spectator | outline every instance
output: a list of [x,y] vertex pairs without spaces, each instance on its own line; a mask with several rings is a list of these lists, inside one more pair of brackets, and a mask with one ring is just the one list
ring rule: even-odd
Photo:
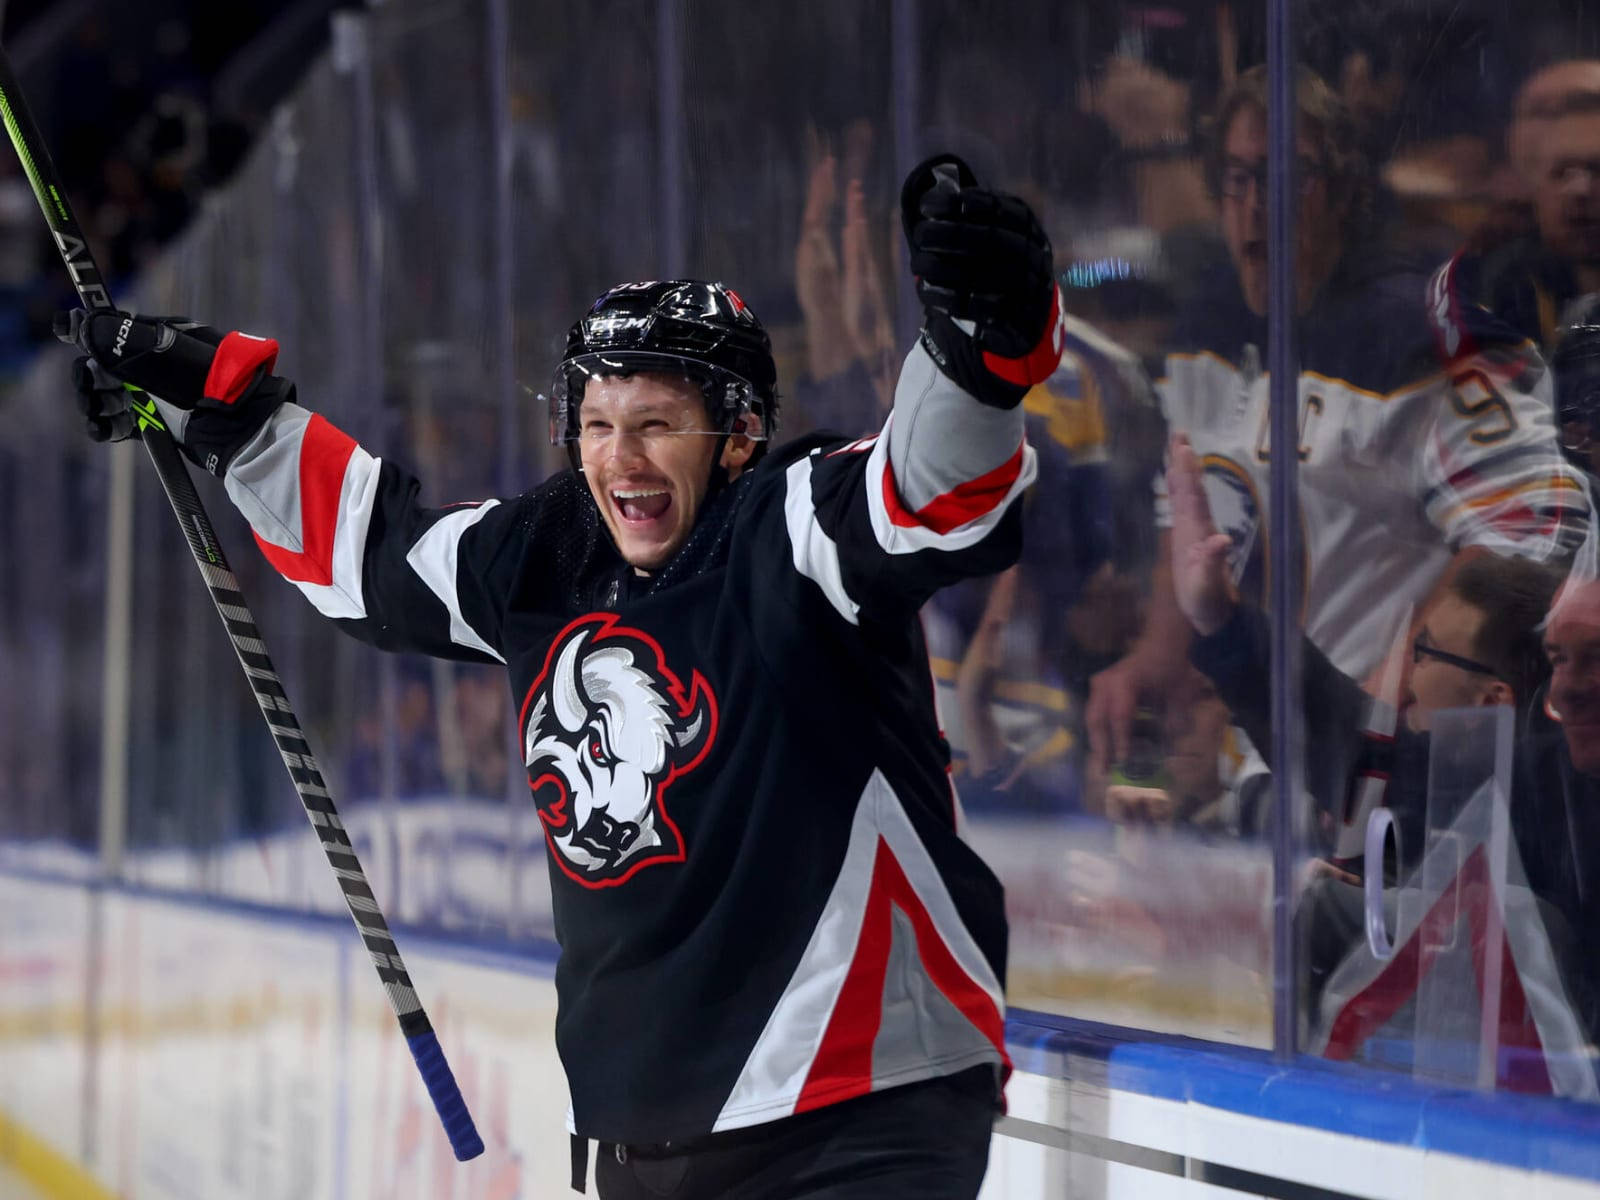
[[1532,99],[1519,98],[1509,144],[1517,187],[1526,191],[1527,205],[1522,223],[1504,219],[1480,234],[1451,267],[1457,287],[1549,353],[1554,351],[1564,328],[1582,319],[1600,288],[1600,61],[1563,63],[1560,70],[1536,74],[1523,89]]
[[1600,97],[1600,60],[1574,59],[1552,64],[1537,71],[1522,83],[1513,99],[1511,121],[1507,131],[1507,164],[1512,174],[1505,185],[1512,196],[1530,200],[1544,152],[1543,143],[1553,122],[1563,116],[1572,103],[1585,97]]
[[1271,813],[1270,776],[1260,757],[1230,724],[1230,713],[1210,681],[1193,667],[1181,674],[1164,707],[1157,728],[1161,741],[1153,747],[1159,771],[1149,781],[1108,783],[1104,788],[1105,815],[1116,823],[1188,828],[1197,832],[1235,837],[1260,835],[1267,827]]
[[[1345,673],[1363,679],[1376,668],[1411,611],[1424,603],[1461,553],[1477,546],[1541,560],[1572,553],[1588,521],[1587,496],[1557,450],[1540,360],[1486,313],[1461,303],[1429,307],[1429,279],[1402,263],[1372,255],[1365,222],[1371,179],[1343,104],[1314,75],[1299,74],[1297,305],[1301,330],[1299,482],[1305,558],[1304,627],[1313,642]],[[1260,67],[1245,72],[1220,103],[1210,161],[1232,268],[1212,281],[1208,298],[1182,318],[1159,391],[1169,426],[1190,434],[1201,457],[1210,501],[1231,538],[1230,568],[1248,597],[1262,599],[1268,538],[1269,384],[1264,368],[1267,308],[1266,75]],[[1149,624],[1127,657],[1095,678],[1088,715],[1097,764],[1121,758],[1139,695],[1164,691],[1181,670],[1189,631],[1176,612],[1164,553],[1158,557]]]
[[1555,378],[1556,412],[1562,447],[1569,460],[1593,479],[1600,475],[1600,325],[1590,323],[1593,318],[1585,316],[1584,322],[1564,329],[1551,358],[1551,370]]
[[[1083,321],[1067,317],[1061,366],[1023,399],[1029,436],[1044,466],[1024,510],[1025,547],[1020,565],[992,584],[977,580],[934,596],[924,612],[932,655],[951,663],[960,723],[955,748],[965,755],[967,800],[974,808],[987,802],[1036,809],[1076,808],[1081,788],[1082,709],[1087,674],[1111,661],[1125,648],[1128,626],[1137,619],[1133,573],[1147,566],[1150,478],[1159,456],[1137,454],[1160,418],[1149,383],[1134,357]],[[1143,457],[1147,470],[1135,476]]]
[[[1521,874],[1537,904],[1519,913],[1513,938],[1537,933],[1557,966],[1559,986],[1592,1035],[1600,1031],[1600,965],[1579,941],[1600,922],[1600,581],[1595,574],[1596,540],[1591,536],[1572,576],[1555,592],[1552,571],[1520,563],[1463,565],[1453,595],[1482,614],[1482,627],[1460,645],[1498,663],[1475,662],[1475,672],[1494,668],[1523,712],[1512,770],[1511,830]],[[1199,636],[1191,648],[1192,657],[1245,728],[1263,731],[1268,725],[1268,636],[1264,615],[1241,601],[1226,568],[1229,539],[1215,530],[1193,447],[1181,437],[1174,443],[1169,481],[1173,507],[1172,566],[1177,603]],[[1370,711],[1374,702],[1307,641],[1303,679],[1308,783],[1324,812],[1340,809],[1357,779],[1373,770]],[[1413,861],[1424,845],[1422,824],[1442,818],[1430,811],[1430,737],[1413,717],[1382,747],[1388,805],[1397,813],[1402,854]],[[1361,937],[1366,914],[1360,892],[1337,877],[1316,880],[1298,915],[1310,950],[1313,996]],[[1542,639],[1552,672],[1546,689],[1531,653],[1540,601],[1554,593]],[[1518,961],[1519,972],[1536,969]]]
[[1518,90],[1507,140],[1508,164],[1504,189],[1511,197],[1451,264],[1452,286],[1484,306],[1540,348],[1553,364],[1560,443],[1572,463],[1593,475],[1599,463],[1600,412],[1591,401],[1597,333],[1593,323],[1600,308],[1600,59],[1563,60],[1534,74]]
[[[804,322],[807,366],[797,385],[795,406],[806,425],[860,436],[875,430],[888,411],[897,374],[890,311],[873,247],[873,227],[868,218],[862,178],[874,134],[868,121],[856,121],[846,132],[844,162],[815,132],[811,136],[811,170],[794,265],[797,297]],[[842,215],[835,221],[841,198],[840,173],[844,174]],[[862,397],[875,398],[876,410],[863,408]]]
[[489,670],[463,666],[454,670],[453,719],[459,731],[459,742],[442,765],[452,791],[457,794],[497,801],[505,799],[508,780],[513,778],[510,748],[514,743],[510,713],[500,683]]
[[1413,639],[1409,681],[1402,696],[1401,715],[1411,730],[1427,731],[1433,712],[1443,709],[1503,704],[1525,708],[1546,674],[1539,636],[1562,576],[1556,569],[1538,563],[1486,554],[1465,560],[1425,611]]
[[1139,227],[1157,239],[1166,276],[1165,288],[1183,308],[1196,301],[1192,284],[1226,261],[1226,252],[1216,234],[1216,197],[1207,185],[1200,150],[1204,139],[1195,123],[1194,83],[1177,79],[1154,65],[1115,55],[1081,91],[1079,101],[1085,112],[1102,121],[1115,148],[1108,174],[1126,185]]

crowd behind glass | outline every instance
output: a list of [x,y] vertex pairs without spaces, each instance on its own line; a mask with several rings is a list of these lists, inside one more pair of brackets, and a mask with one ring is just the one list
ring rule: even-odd
[[[1419,102],[1405,19],[1368,16],[1334,37],[1313,27],[1296,85],[1295,233],[1304,738],[1293,816],[1306,863],[1295,886],[1305,1044],[1326,1054],[1483,1081],[1481,1054],[1499,1087],[1596,1098],[1593,1049],[1600,1005],[1600,593],[1591,492],[1600,461],[1600,60],[1544,52],[1524,73],[1463,65],[1433,73]],[[1254,874],[1274,825],[1266,621],[1270,492],[1266,68],[1215,65],[1208,97],[1145,25],[1079,88],[1081,126],[1106,138],[1101,193],[1066,204],[1045,179],[1008,180],[1050,213],[1070,320],[1064,365],[1026,401],[1040,462],[1022,562],[999,578],[942,593],[924,615],[964,804],[1058,848],[1042,874],[995,839],[1019,941],[1014,1000],[1116,1019],[1130,997],[1148,1021],[1250,1041],[1261,1026],[1227,1011],[1234,1002],[1265,1012],[1264,926],[1218,944],[1208,983],[1178,969],[1178,942],[1231,915],[1217,898],[1244,877],[1245,908],[1271,895]],[[896,342],[860,166],[875,132],[863,121],[810,148],[811,172],[794,264],[805,346],[790,409],[803,422],[871,432],[859,398],[892,394]],[[1173,578],[1206,530],[1173,518],[1168,437],[1179,434],[1226,551],[1234,604],[1220,628],[1200,628]],[[1499,729],[1461,710],[1502,710],[1509,739],[1465,788],[1443,782]],[[1109,929],[1126,940],[1097,985],[1093,952]],[[1503,838],[1494,841],[1486,781],[1499,771]],[[1162,872],[1214,878],[1188,891],[1150,880]],[[1490,959],[1505,967],[1503,994],[1492,995]]]
[[[1478,974],[1456,980],[1453,1007],[1486,1009],[1484,947],[1503,958],[1514,987],[1499,998],[1495,1073],[1501,1086],[1595,1098],[1592,1044],[1600,1016],[1594,932],[1600,921],[1600,611],[1590,496],[1600,448],[1600,61],[1567,58],[1537,68],[1515,85],[1502,147],[1481,129],[1396,130],[1404,115],[1384,108],[1402,89],[1353,49],[1330,79],[1304,66],[1296,82],[1296,315],[1300,368],[1298,465],[1304,646],[1303,879],[1297,884],[1307,1043],[1333,1056],[1384,1060],[1385,1033],[1411,1034],[1449,965],[1448,942],[1465,938]],[[1108,62],[1088,97],[1117,140],[1139,211],[1134,226],[1062,230],[1071,325],[1067,363],[1027,403],[1044,461],[1023,563],[995,582],[933,603],[935,664],[957,714],[958,776],[969,807],[1090,814],[1122,830],[1120,871],[1131,877],[1150,867],[1128,850],[1160,835],[1191,845],[1268,836],[1272,826],[1267,638],[1269,419],[1267,378],[1266,75],[1258,66],[1224,80],[1207,115],[1193,113],[1181,83],[1149,63],[1121,57]],[[1500,767],[1511,851],[1488,880],[1488,830],[1467,792],[1447,798],[1438,780],[1484,728],[1452,710],[1505,707],[1513,736]],[[1175,519],[1168,488],[1199,479],[1238,599],[1221,626],[1198,621],[1174,581],[1208,529]],[[1378,854],[1366,835],[1375,806],[1387,806],[1399,836]],[[1164,475],[1162,435],[1185,434],[1185,480]],[[1373,902],[1363,880],[1375,872],[1399,897]],[[1366,914],[1375,911],[1398,929],[1369,935]]]
[[[1600,57],[1574,57],[1586,19],[1574,5],[1506,42],[1503,15],[1372,3],[1302,20],[1294,177],[1304,737],[1292,815],[1304,862],[1293,888],[1303,964],[1301,1044],[1325,1054],[1478,1079],[1486,1041],[1495,1086],[1597,1099],[1593,1049],[1600,1012],[1600,552],[1591,499],[1600,461]],[[1025,399],[1041,473],[1028,502],[1023,560],[1006,574],[941,593],[923,615],[958,789],[979,845],[1006,883],[1013,924],[1013,1003],[1244,1042],[1270,1041],[1273,791],[1268,680],[1270,402],[1268,308],[1267,101],[1258,12],[1226,5],[1096,11],[1116,37],[1073,65],[1068,103],[1040,99],[1041,71],[996,72],[983,27],[951,4],[923,32],[920,149],[961,153],[985,181],[1025,196],[1047,223],[1069,317],[1063,366]],[[725,101],[755,92],[756,60],[699,45],[718,70],[687,75],[685,102],[701,136],[683,185],[702,189],[686,265],[738,286],[774,333],[786,436],[821,427],[870,436],[887,412],[907,334],[892,196],[896,128],[878,44],[811,29],[837,72],[861,77],[800,122]],[[539,73],[594,67],[529,57],[510,80],[520,255],[541,263],[515,280],[520,359],[548,349],[523,327],[561,329],[580,305],[673,237],[630,219],[625,204],[657,187],[655,128],[607,118],[607,103],[642,112],[658,93],[649,39],[575,120],[605,126],[604,155],[574,155]],[[330,764],[347,798],[456,796],[519,803],[503,684],[494,673],[404,661],[384,683],[357,674],[339,694],[354,716]],[[482,453],[500,429],[467,399],[472,375],[430,367],[420,337],[469,308],[444,286],[389,298],[410,354],[390,385],[393,447],[421,468],[442,500],[482,492]],[[1197,481],[1211,522],[1228,540],[1226,606],[1199,604],[1190,569],[1208,531],[1194,509]],[[1498,839],[1482,788],[1442,786],[1450,765],[1503,745],[1485,769],[1502,780]],[[771,206],[753,206],[702,160],[757,155]],[[385,218],[396,231],[450,199],[420,188],[394,202]],[[856,6],[821,6],[810,19],[850,27]],[[380,173],[413,153],[381,141]],[[762,140],[781,125],[796,136],[777,150]],[[1396,831],[1369,843],[1379,808]],[[605,237],[556,235],[585,220]],[[271,779],[271,745],[248,753]],[[235,833],[274,822],[243,815]],[[797,63],[815,46],[785,43]]]

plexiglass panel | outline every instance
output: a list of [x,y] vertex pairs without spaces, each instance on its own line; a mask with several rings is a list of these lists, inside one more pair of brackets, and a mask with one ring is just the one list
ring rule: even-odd
[[[877,431],[920,319],[899,232],[898,186],[911,165],[940,150],[961,154],[984,182],[1028,199],[1049,232],[1068,318],[1062,367],[1023,401],[1040,466],[1016,568],[936,595],[922,615],[969,837],[1005,882],[1011,921],[1010,1001],[1019,1008],[1259,1046],[1286,1045],[1437,1080],[1583,1096],[1600,989],[1584,937],[1600,924],[1600,623],[1588,488],[1599,447],[1600,79],[1593,14],[1573,4],[1296,6],[1292,87],[1281,106],[1269,96],[1265,3],[1041,5],[999,0],[753,6],[724,1],[586,4],[397,0],[337,19],[328,58],[314,65],[231,184],[141,280],[128,302],[273,334],[307,404],[420,475],[431,502],[514,494],[562,468],[539,405],[570,324],[609,285],[689,273],[736,287],[773,335],[786,435]],[[129,592],[138,599],[126,678],[135,711],[126,765],[99,763],[110,472],[63,412],[64,360],[51,355],[8,395],[0,481],[0,574],[0,837],[93,857],[103,771],[125,771],[129,877],[287,904],[337,907],[280,764],[152,480],[137,472]],[[377,657],[316,619],[258,555],[216,490],[206,494],[251,603],[387,909],[396,920],[512,938],[549,932],[543,838],[519,770],[503,673],[491,668]],[[1294,925],[1299,970],[1273,952],[1275,896]],[[1273,380],[1272,338],[1290,331],[1298,348],[1293,378]],[[1297,510],[1275,512],[1273,468],[1297,483]],[[1274,726],[1274,694],[1303,725],[1299,743]],[[1268,199],[1281,178],[1286,232],[1273,243]],[[1273,633],[1300,650],[1303,678],[1273,654]],[[1295,267],[1275,298],[1271,270],[1292,247]],[[1274,879],[1273,840],[1283,833],[1293,866]],[[1272,159],[1273,110],[1294,152]],[[1273,989],[1294,993],[1287,1030]]]
[[[1321,254],[1328,270],[1301,310],[1300,491],[1308,557],[1304,693],[1307,884],[1298,904],[1304,963],[1301,1018],[1308,1048],[1457,1084],[1595,1098],[1593,1067],[1582,1048],[1592,1040],[1593,956],[1564,950],[1569,931],[1591,927],[1597,844],[1589,833],[1582,628],[1556,619],[1558,598],[1583,594],[1564,578],[1575,555],[1591,560],[1585,314],[1596,248],[1586,240],[1593,211],[1597,84],[1593,14],[1580,6],[1538,3],[1516,7],[1365,5],[1338,11],[1295,7],[1303,89],[1298,114],[1301,272]],[[1332,189],[1346,163],[1359,187]]]

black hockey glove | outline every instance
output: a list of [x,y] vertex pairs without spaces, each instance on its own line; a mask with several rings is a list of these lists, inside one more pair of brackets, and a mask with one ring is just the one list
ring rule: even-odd
[[270,373],[279,349],[276,341],[237,332],[226,334],[180,317],[150,318],[117,311],[75,309],[56,317],[55,336],[89,355],[74,362],[73,381],[92,439],[117,440],[138,435],[142,422],[123,383],[131,384],[153,398],[161,417],[189,460],[218,477],[283,402],[294,399],[294,384]]
[[981,188],[970,168],[958,157],[943,153],[912,169],[901,190],[901,214],[917,291],[926,313],[921,342],[945,373],[982,402],[1001,408],[1015,407],[1029,388],[1054,372],[1061,354],[1060,313],[1050,243],[1034,214],[1022,199]]
[[131,405],[129,391],[121,382],[102,368],[91,358],[84,356],[74,360],[72,366],[72,380],[79,410],[86,419],[86,432],[95,442],[118,441],[140,436],[139,417]]

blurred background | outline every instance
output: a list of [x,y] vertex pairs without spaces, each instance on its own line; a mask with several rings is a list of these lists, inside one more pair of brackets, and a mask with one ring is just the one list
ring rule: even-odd
[[[908,167],[939,149],[962,154],[984,182],[1027,198],[1049,231],[1071,324],[1063,367],[1025,401],[1041,465],[1019,567],[936,596],[923,616],[970,836],[1008,888],[1013,1023],[1341,1059],[1378,1078],[1547,1097],[1548,1109],[1504,1108],[1537,1140],[1599,1096],[1594,1074],[1600,811],[1575,802],[1495,841],[1492,893],[1427,851],[1493,840],[1441,796],[1417,796],[1400,850],[1362,840],[1389,766],[1357,751],[1432,724],[1434,748],[1492,748],[1460,790],[1521,770],[1551,683],[1537,632],[1567,565],[1585,553],[1600,410],[1589,398],[1590,302],[1600,288],[1600,19],[1588,0],[1374,0],[1291,8],[1301,77],[1289,219],[1299,267],[1292,298],[1268,287],[1266,114],[1267,0],[820,0],[784,8],[713,0],[386,0],[382,3],[10,0],[0,33],[118,304],[274,335],[303,402],[421,476],[429,503],[518,493],[563,466],[539,403],[569,323],[609,285],[686,274],[729,282],[768,325],[777,357],[785,437],[824,427],[856,437],[879,429],[919,318],[900,248],[897,189]],[[49,319],[75,299],[14,155],[0,169],[0,874],[18,900],[0,924],[0,1120],[37,1114],[57,1146],[120,1195],[188,1195],[154,1169],[150,1129],[114,1132],[111,1099],[186,1078],[191,1059],[163,1060],[155,993],[184,979],[226,1008],[230,987],[195,956],[251,972],[197,933],[156,982],[129,929],[139,896],[261,918],[338,916],[343,906],[142,452],[83,439]],[[259,557],[219,489],[200,485],[384,909],[414,936],[538,965],[553,954],[542,832],[527,791],[502,672],[372,652],[321,623]],[[1308,693],[1276,780],[1272,727],[1167,636],[1165,441],[1177,428],[1192,432],[1241,594],[1357,690],[1338,728]],[[1265,371],[1269,327],[1288,321],[1300,342],[1297,546],[1269,538],[1270,413],[1297,394]],[[505,1048],[483,1050],[474,1095],[498,1097],[504,1155],[527,1112]],[[1101,762],[1090,722],[1095,694],[1120,679],[1139,700],[1123,751]],[[286,1140],[336,1100],[311,1065],[305,1092],[267,1122]],[[352,1175],[343,1141],[308,1190],[271,1192],[242,1176],[206,1195],[330,1194]],[[300,1056],[347,1010],[307,981]],[[1505,709],[1517,750],[1475,725],[1430,720],[1469,705]],[[249,1122],[219,1079],[206,1092],[237,1143]],[[84,1030],[145,1067],[106,1075]],[[1297,664],[1275,659],[1256,676],[1301,698]],[[1513,565],[1463,592],[1456,573],[1482,556]],[[1434,607],[1449,593],[1478,615],[1458,630]],[[43,1035],[76,1045],[69,1070],[38,1049]],[[1273,605],[1273,574],[1296,576],[1296,602]],[[144,1001],[93,1015],[145,978]],[[277,1095],[264,1048],[250,1085]],[[492,994],[498,975],[450,994]]]

